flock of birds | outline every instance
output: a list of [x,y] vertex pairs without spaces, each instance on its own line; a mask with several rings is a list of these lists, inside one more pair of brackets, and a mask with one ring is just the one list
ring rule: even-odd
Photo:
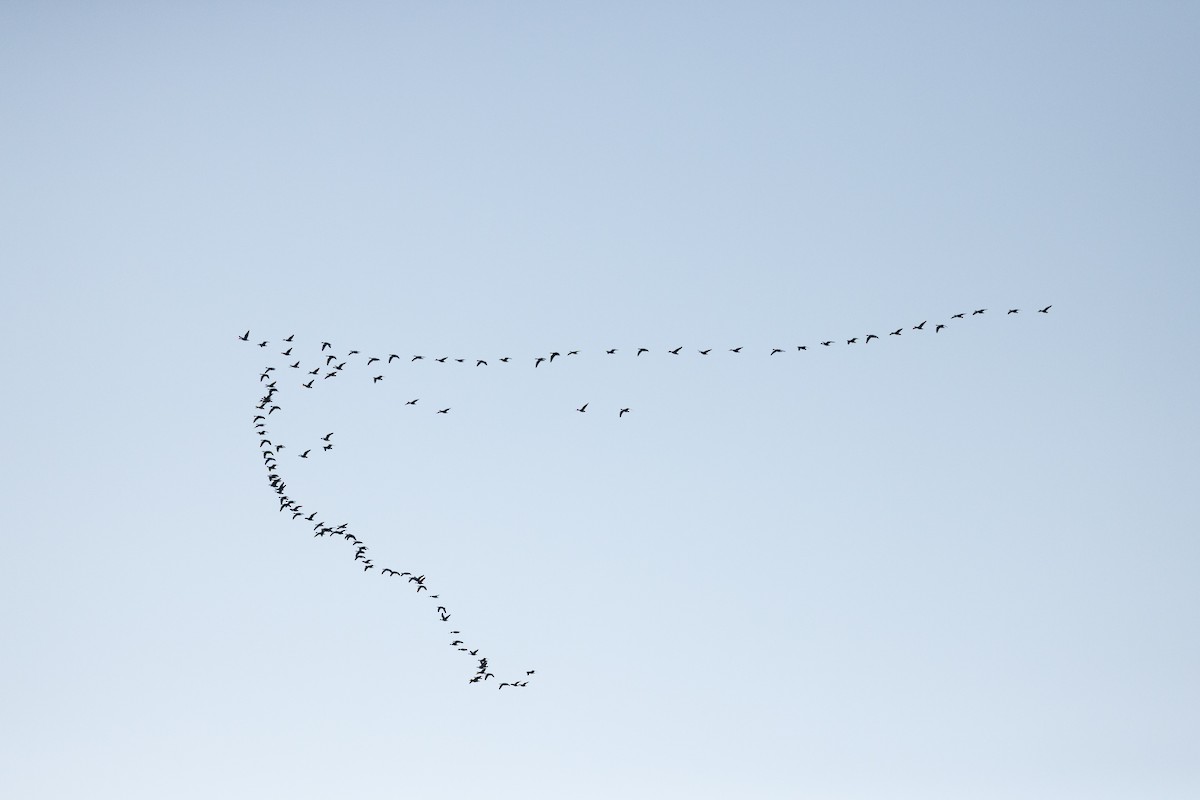
[[[283,366],[267,365],[259,374],[259,384],[266,391],[256,402],[252,421],[268,482],[277,497],[280,513],[290,513],[293,521],[312,524],[313,537],[340,540],[352,546],[352,561],[366,574],[376,569],[367,544],[350,530],[347,522],[331,523],[315,511],[310,511],[290,496],[279,464],[287,445],[271,438],[268,423],[276,412],[282,412],[280,381],[290,369],[299,370],[298,387],[312,390],[319,380],[324,381],[344,375],[353,361],[371,369],[377,363],[388,367],[397,361],[412,363],[429,360],[440,363],[473,364],[476,368],[490,366],[487,359],[441,356],[427,359],[425,355],[402,356],[397,353],[353,359],[363,355],[359,350],[349,349],[339,356],[329,341],[322,341],[311,361],[295,355],[295,334],[280,340],[278,354],[284,358]],[[399,579],[400,584],[432,601],[438,621],[448,625],[453,616],[439,594],[433,592],[425,574],[383,566],[374,573],[391,580]],[[489,669],[488,658],[467,643],[461,630],[449,630],[450,646],[475,661],[468,683],[483,684],[496,677]],[[534,368],[552,364],[558,359],[579,356],[580,350],[568,350],[565,355],[557,350],[530,358]],[[334,431],[320,437],[320,444],[296,454],[299,459],[308,459],[318,446],[323,453],[334,450]],[[985,314],[989,309],[982,308],[951,315],[947,322],[934,323],[933,333],[938,334],[954,321]],[[494,682],[500,690],[506,687],[524,688],[535,671],[525,669],[524,674]],[[845,345],[866,344],[883,337],[872,333],[845,339]],[[254,342],[248,330],[236,338],[264,349],[273,346],[270,340]],[[927,331],[928,319],[906,329],[918,332]],[[772,347],[767,355],[771,357],[789,352],[790,348]],[[820,340],[816,346],[832,347],[841,340]],[[373,386],[388,377],[382,373],[370,376]],[[903,336],[906,326],[887,332],[887,336]],[[664,351],[675,356],[681,355],[685,348],[681,346]],[[634,355],[639,357],[652,352],[649,348],[638,347]],[[511,364],[513,359],[506,355],[495,360],[500,364]],[[617,409],[618,419],[631,412],[630,407]],[[701,356],[710,356],[714,347],[695,351]],[[732,354],[742,354],[744,347],[726,348]],[[1039,314],[1049,314],[1052,305],[1036,309]],[[602,351],[608,356],[615,356],[620,350],[613,348]],[[574,411],[587,413],[589,403],[585,403]],[[404,404],[416,407],[421,398],[414,398]],[[436,409],[437,414],[449,414],[451,407]],[[1018,315],[1022,309],[1010,308],[1006,315]],[[808,345],[795,345],[795,351],[807,351]]]

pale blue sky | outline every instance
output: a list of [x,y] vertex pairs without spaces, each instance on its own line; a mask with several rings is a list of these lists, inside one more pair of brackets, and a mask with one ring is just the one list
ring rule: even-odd
[[[1200,11],[1184,3],[870,4],[150,4],[8,3],[0,12],[0,296],[6,356],[5,545],[0,564],[0,794],[25,798],[617,798],[1192,798],[1200,794],[1200,527],[1196,506],[1198,291]],[[265,354],[234,339],[248,327],[256,338],[335,342],[340,349],[489,358],[489,368],[397,364],[379,387],[361,377],[292,401],[279,424],[288,479],[308,506],[349,522],[384,564],[419,566],[497,667],[538,671],[520,694],[473,686],[429,608],[275,512],[249,424]],[[861,347],[814,347],[981,307],[986,316]],[[296,446],[336,429],[336,458],[301,463]],[[579,348],[577,360],[533,371],[532,356]],[[453,414],[404,414],[403,402],[416,396]]]

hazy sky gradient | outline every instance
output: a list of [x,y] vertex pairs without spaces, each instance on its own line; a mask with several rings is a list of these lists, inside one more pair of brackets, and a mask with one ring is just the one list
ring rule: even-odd
[[[0,13],[0,298],[5,344],[5,550],[0,562],[0,794],[24,798],[922,798],[1194,798],[1200,791],[1200,563],[1196,411],[1200,232],[1200,9],[1180,3],[651,4],[291,4],[7,3]],[[265,355],[234,338],[248,327],[256,338],[335,342],[341,350],[489,358],[489,368],[398,364],[380,386],[350,380],[308,398],[285,386],[284,471],[305,505],[350,523],[383,564],[418,565],[497,666],[538,671],[520,694],[474,686],[429,608],[276,512],[250,426]],[[336,429],[336,458],[299,462],[297,446]],[[886,331],[987,306],[941,334]],[[533,371],[532,356],[579,348],[577,360]],[[868,348],[815,343],[881,334]]]

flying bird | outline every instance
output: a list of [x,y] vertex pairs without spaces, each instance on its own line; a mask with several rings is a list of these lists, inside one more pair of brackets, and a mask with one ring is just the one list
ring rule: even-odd
[[450,407],[443,409],[437,411],[438,414],[448,414]]
[[243,335],[236,337],[240,340],[244,341],[248,341],[250,332],[248,329]]
[[384,379],[384,375],[378,375],[380,376],[375,376],[373,379],[373,383],[376,383]]
[[902,328],[895,330],[888,335],[894,335],[898,336],[902,335]]
[[972,315],[981,315],[985,313],[986,309],[979,309],[972,312]]
[[405,403],[405,405],[414,405],[418,402],[419,398],[411,400]]
[[681,346],[669,351],[668,352],[677,356],[682,348]]
[[740,353],[743,348],[740,345],[739,347],[733,348],[730,349],[729,352],[736,353]]
[[1038,313],[1048,313],[1052,305],[1049,305],[1044,308],[1040,309]]
[[308,456],[311,451],[311,449],[305,451],[298,457],[303,458],[308,458]]
[[607,354],[611,355],[616,353],[617,349],[615,348],[613,349],[606,350],[606,354]]
[[645,352],[649,352],[648,348],[639,348],[636,354],[636,356],[640,356],[641,354]]
[[622,408],[619,412],[619,419],[621,416],[622,418],[625,413],[629,413],[631,409],[629,408]]
[[937,324],[935,328],[935,333],[939,332],[947,326],[943,324]]
[[1006,314],[1012,315],[1010,314],[1015,314],[1019,313],[1019,309],[1009,309]]
[[869,334],[866,338],[864,343],[868,343],[873,339],[878,339],[879,337],[878,336],[873,334]]
[[774,356],[773,355],[778,353],[782,353],[785,351],[779,348],[775,348],[771,351],[770,355]]
[[957,314],[951,316],[952,319],[963,319],[965,316],[965,312]]
[[924,327],[927,321],[924,321],[918,325],[915,326],[911,329],[916,330],[923,330]]
[[711,348],[710,349],[702,350],[697,351],[702,355],[707,355],[711,352]]
[[586,403],[581,407],[575,410],[581,413],[585,413],[588,405],[588,403]]

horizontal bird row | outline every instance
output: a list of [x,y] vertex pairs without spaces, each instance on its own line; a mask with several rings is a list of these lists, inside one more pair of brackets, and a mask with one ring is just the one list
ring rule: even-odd
[[[303,371],[310,379],[299,384],[306,389],[313,389],[319,376],[322,381],[337,377],[345,370],[353,357],[363,353],[355,349],[348,350],[344,357],[330,352],[333,347],[332,342],[320,341],[319,357],[325,362],[312,369],[305,369],[300,358],[286,367]],[[476,367],[487,367],[490,363],[488,359],[444,356],[432,358],[419,354],[410,357],[390,352],[387,356],[368,356],[364,364],[369,367],[378,362],[388,366],[397,361],[412,363],[427,360],[443,364],[447,363],[472,364]],[[875,332],[843,339],[826,339],[818,341],[814,346],[830,348],[844,341],[844,345],[867,344],[883,338]],[[528,357],[534,368],[553,363],[560,358],[567,358],[580,355],[581,350],[569,350],[564,354],[556,350],[547,354]],[[948,328],[949,322],[986,314],[988,308],[980,308],[973,311],[952,314],[947,322],[934,323],[932,330],[936,334]],[[774,356],[791,352],[805,352],[809,350],[808,343],[793,346],[764,348],[765,355]],[[293,357],[295,334],[282,340],[288,347],[279,353],[285,357]],[[633,348],[633,356],[637,358],[653,352],[649,347]],[[924,320],[907,330],[923,332],[931,320]],[[662,351],[679,357],[685,350],[682,345]],[[905,326],[901,326],[883,335],[899,337],[905,333]],[[716,348],[709,347],[694,349],[701,356],[709,356]],[[726,348],[727,352],[735,355],[744,353],[744,346]],[[276,368],[270,366],[260,376],[260,381],[267,380]],[[386,374],[371,375],[372,384],[377,384],[385,380]],[[623,351],[619,348],[603,349],[604,355],[613,356]],[[505,356],[494,360],[505,365],[514,362],[511,356]],[[236,337],[241,341],[250,342],[251,330]],[[1009,308],[1005,316],[1020,314],[1021,308]],[[1037,313],[1049,314],[1052,304],[1037,309]],[[263,349],[270,345],[270,340],[263,340],[257,345]],[[446,409],[437,413],[449,413]]]

